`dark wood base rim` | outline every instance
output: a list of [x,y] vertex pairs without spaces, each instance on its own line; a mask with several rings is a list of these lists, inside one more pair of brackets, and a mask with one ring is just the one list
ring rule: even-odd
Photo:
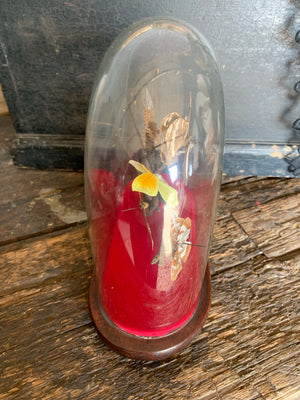
[[197,307],[191,319],[182,327],[162,337],[141,337],[129,334],[121,330],[112,323],[108,321],[101,309],[98,287],[98,283],[94,275],[92,276],[89,293],[89,306],[92,319],[97,330],[106,344],[116,351],[125,356],[131,358],[145,360],[164,360],[173,356],[188,345],[196,334],[200,330],[206,319],[210,308],[211,300],[211,284],[209,264],[207,266]]

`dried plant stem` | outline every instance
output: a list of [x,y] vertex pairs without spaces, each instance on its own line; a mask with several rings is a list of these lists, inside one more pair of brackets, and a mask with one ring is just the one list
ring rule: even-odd
[[[183,170],[184,178],[184,184],[187,185],[188,183],[188,174],[189,158],[191,147],[191,143],[189,139],[189,141],[186,153],[185,153],[183,166],[184,172]],[[190,95],[189,114],[188,119],[189,127],[189,131],[190,129],[191,111],[192,96],[190,91]],[[191,135],[190,136],[191,138]]]
[[177,242],[177,245],[180,244],[186,245],[199,247],[206,248],[209,246],[205,245],[194,244],[190,242],[186,241],[184,242]]
[[189,112],[188,121],[190,124],[191,110],[192,96],[191,91],[190,90],[190,97]]
[[142,207],[137,206],[139,207],[134,207],[122,210],[121,211],[121,212],[125,212],[133,210],[136,210]]
[[[147,218],[145,210],[145,208],[141,207],[145,220],[145,221],[147,228],[151,241],[152,247],[152,251],[154,247],[154,243],[151,231]],[[142,200],[141,193],[139,193],[140,201],[140,205],[142,202]]]
[[188,183],[188,176],[189,158],[191,147],[191,143],[189,142],[184,158],[183,167],[183,175],[184,184],[187,185]]

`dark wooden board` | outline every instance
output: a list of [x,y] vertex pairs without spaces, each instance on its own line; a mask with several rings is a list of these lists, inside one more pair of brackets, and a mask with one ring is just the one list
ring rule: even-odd
[[236,181],[227,182],[222,185],[222,190],[220,196],[220,201],[224,200],[224,204],[222,206],[222,210],[225,211],[225,206],[228,213],[254,206],[259,204],[263,204],[269,201],[281,198],[290,195],[296,194],[300,192],[300,179],[265,178],[256,178],[252,177]]
[[41,189],[37,196],[26,198],[17,198],[5,203],[0,204],[0,212],[2,216],[2,228],[0,234],[0,244],[2,244],[39,234],[63,228],[71,224],[81,223],[85,221],[87,217],[85,212],[84,193],[82,186],[62,189],[49,188]]
[[93,265],[84,210],[83,173],[50,172],[18,168],[12,165],[8,152],[10,137],[9,118],[5,117],[7,122],[6,129],[1,131],[0,170],[1,185],[0,192],[1,225],[0,258],[0,363],[1,367],[0,400],[96,400],[100,399],[125,400],[164,400],[175,399],[224,400],[298,400],[300,395],[300,351],[299,346],[300,324],[300,253],[298,236],[299,202],[299,180],[266,179],[260,178],[227,179],[222,188],[210,256],[212,268],[212,307],[204,327],[188,347],[175,357],[163,362],[146,362],[130,360],[115,353],[104,345],[92,323],[88,309],[88,288]]
[[12,157],[9,152],[11,142],[13,139],[15,132],[12,123],[11,117],[7,115],[1,115],[0,122],[0,141],[1,145],[0,150],[0,163],[1,167],[0,174],[1,181],[0,194],[0,203],[9,199],[13,199],[20,196],[27,197],[37,195],[39,191],[48,187],[53,188],[62,189],[66,187],[77,186],[83,184],[83,174],[79,173],[60,171],[51,172],[38,170],[30,168],[19,168],[13,165]]
[[55,171],[40,171],[32,169],[15,167],[9,154],[9,146],[14,132],[12,128],[11,120],[9,116],[1,116],[0,139],[1,146],[0,155],[0,163],[1,167],[0,172],[0,210],[1,220],[0,243],[5,243],[45,232],[63,228],[70,224],[80,223],[86,220],[83,180],[83,174],[75,172]]
[[218,218],[214,227],[210,258],[210,264],[212,272],[221,271],[238,265],[248,260],[261,253],[259,249],[251,239],[247,235],[236,221],[230,216],[223,218]]
[[83,187],[83,173],[61,172],[56,171],[55,173],[46,171],[38,171],[30,169],[23,169],[12,166],[8,168],[3,168],[0,173],[1,177],[0,200],[0,204],[6,203],[8,200],[13,201],[21,198],[26,199],[38,197],[40,193],[46,193],[46,191],[57,190],[63,190],[67,188],[82,186]]
[[212,400],[245,399],[249,400],[274,399],[288,400],[289,396],[297,395],[300,382],[299,371],[299,304],[300,282],[299,278],[300,254],[282,262],[269,260],[261,255],[223,273],[214,274],[212,279],[213,295],[212,309],[202,331],[182,353],[165,362],[147,362],[128,360],[108,349],[97,335],[88,315],[87,293],[90,271],[92,265],[86,227],[78,227],[63,233],[27,242],[17,249],[2,247],[0,258],[0,272],[5,274],[5,293],[0,302],[1,321],[5,321],[1,328],[1,356],[2,376],[0,384],[0,400],[31,399],[122,399],[183,399]]
[[294,195],[283,197],[269,202],[265,204],[257,204],[256,206],[234,212],[233,216],[247,234],[268,257],[276,257],[300,249],[300,193]]

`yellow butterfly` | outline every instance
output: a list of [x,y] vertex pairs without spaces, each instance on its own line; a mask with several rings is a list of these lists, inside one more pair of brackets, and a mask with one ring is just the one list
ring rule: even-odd
[[172,187],[166,183],[160,175],[153,174],[151,171],[142,164],[134,160],[130,160],[129,163],[137,169],[137,171],[141,172],[142,174],[138,176],[133,180],[132,185],[132,190],[135,191],[141,192],[153,197],[157,195],[158,191],[168,206],[172,207],[176,207],[178,204],[178,197],[177,190]]

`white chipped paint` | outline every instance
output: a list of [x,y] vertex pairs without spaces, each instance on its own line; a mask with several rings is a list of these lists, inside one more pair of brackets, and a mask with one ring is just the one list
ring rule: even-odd
[[280,151],[277,145],[273,145],[271,149],[274,150],[271,154],[270,152],[270,156],[274,158],[279,158],[279,159],[283,158],[283,154]]
[[60,190],[55,189],[51,188],[44,188],[39,193],[39,199],[46,203],[50,208],[51,211],[63,222],[69,224],[86,221],[87,215],[85,211],[76,209],[70,206],[67,206],[61,202]]

